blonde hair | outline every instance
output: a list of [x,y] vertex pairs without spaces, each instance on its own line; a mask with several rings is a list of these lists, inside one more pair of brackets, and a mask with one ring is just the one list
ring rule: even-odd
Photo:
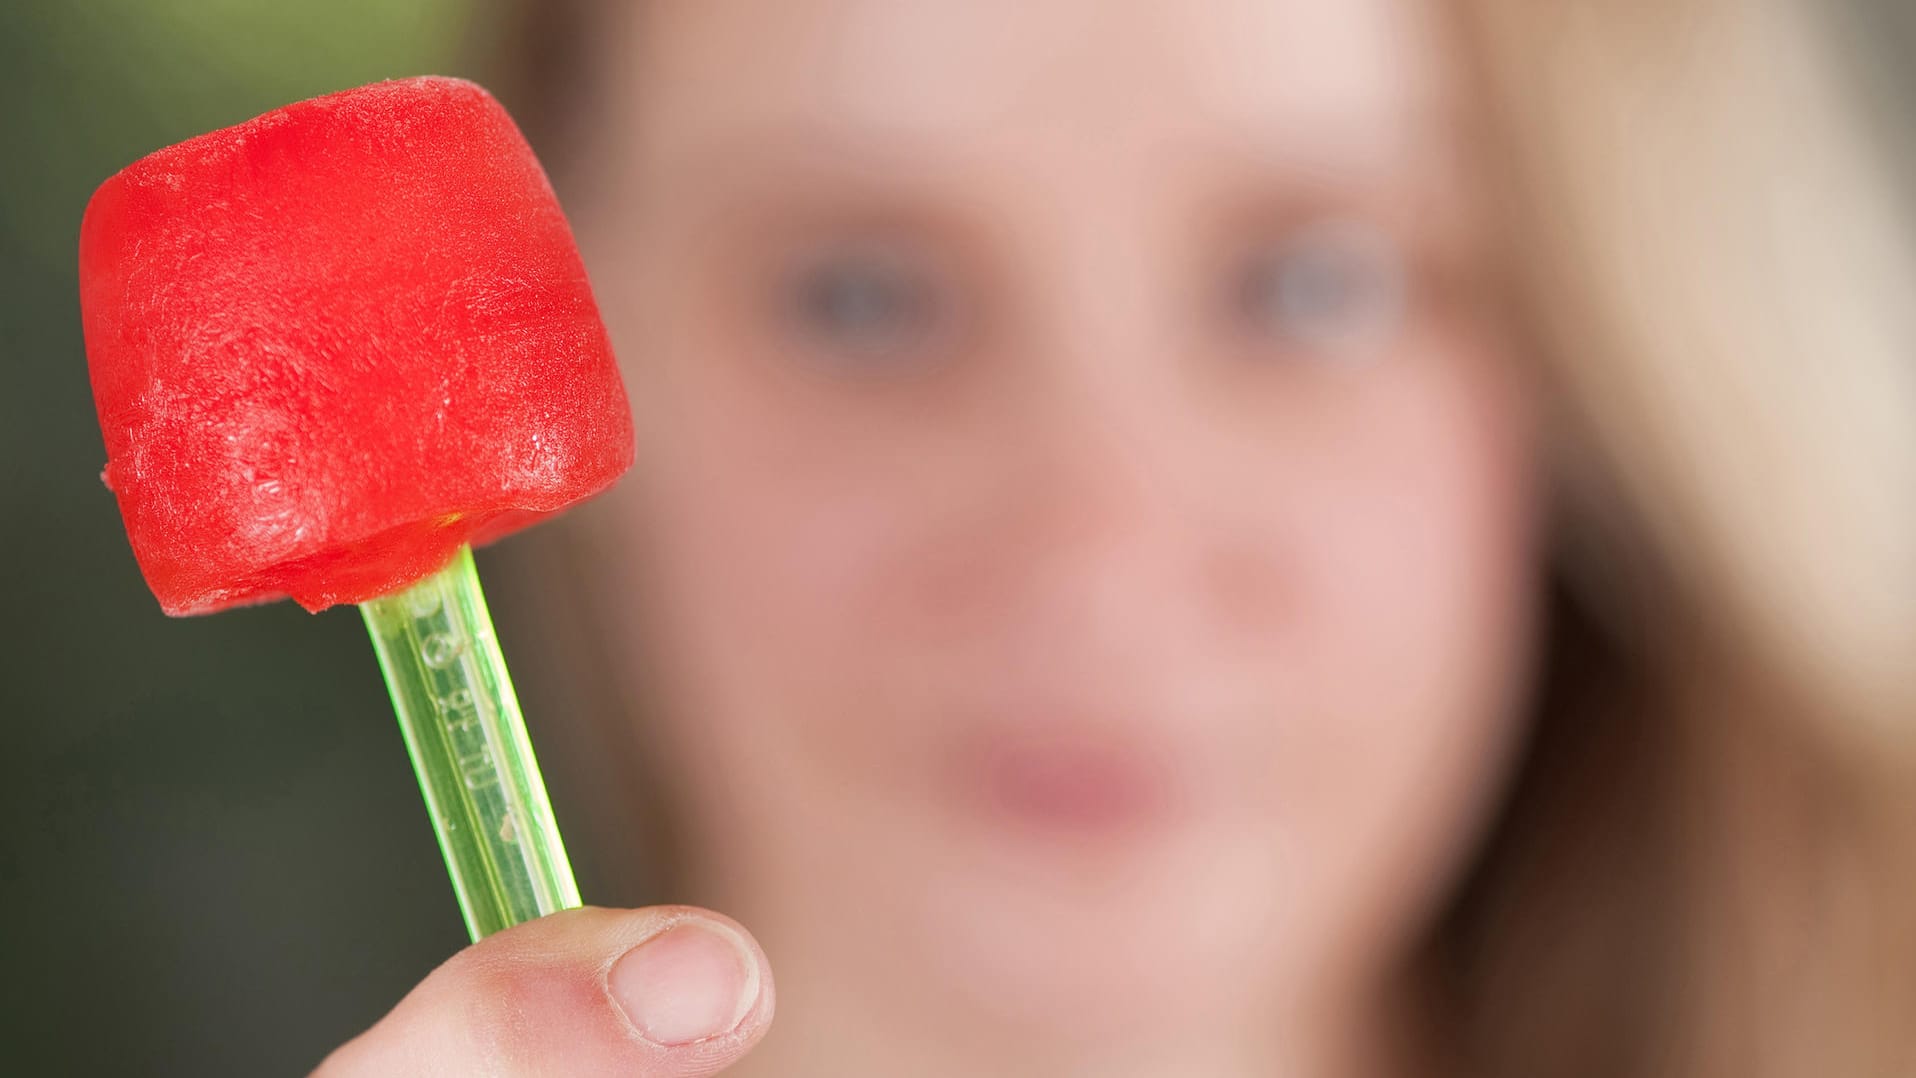
[[1474,1075],[1879,1075],[1916,1073],[1908,1028],[1916,1005],[1916,892],[1911,892],[1913,722],[1916,718],[1916,286],[1909,228],[1838,64],[1843,55],[1830,28],[1792,0],[1465,0],[1461,25],[1481,76],[1521,306],[1554,393],[1560,536],[1567,603],[1589,616],[1551,676],[1586,680],[1549,689],[1531,773],[1436,947],[1446,1006]]
[[[1907,1025],[1916,1014],[1916,810],[1916,422],[1916,269],[1904,220],[1839,70],[1840,50],[1802,0],[1459,0],[1464,51],[1476,64],[1519,306],[1550,390],[1557,509],[1552,631],[1529,747],[1500,819],[1430,939],[1417,970],[1456,1070],[1481,1078],[1916,1074]],[[563,122],[592,90],[580,58],[598,3],[548,0],[517,6],[500,88],[542,150],[568,150]],[[508,556],[536,561],[548,585],[593,539],[561,526],[525,542]]]

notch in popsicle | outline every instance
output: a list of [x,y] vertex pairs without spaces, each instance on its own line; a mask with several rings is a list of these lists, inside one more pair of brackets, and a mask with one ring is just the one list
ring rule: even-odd
[[302,102],[150,154],[109,179],[92,196],[80,229],[80,294],[90,375],[108,458],[103,478],[117,498],[140,570],[166,613],[186,616],[289,597],[313,612],[347,602],[361,605],[472,938],[580,902],[469,553],[607,488],[632,463],[633,435],[625,390],[570,230],[539,162],[506,112],[483,88],[458,79],[420,78],[381,83]]

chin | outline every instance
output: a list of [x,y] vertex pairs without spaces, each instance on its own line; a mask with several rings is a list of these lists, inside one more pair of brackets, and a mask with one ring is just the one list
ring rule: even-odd
[[932,873],[920,917],[929,971],[975,1020],[1014,1035],[1109,1040],[1211,1021],[1267,992],[1272,973],[1283,968],[1284,925],[1297,923],[1283,908],[1270,852],[1226,843],[1202,832],[1170,830],[1127,839],[1035,842],[1027,835],[951,845],[952,859]]

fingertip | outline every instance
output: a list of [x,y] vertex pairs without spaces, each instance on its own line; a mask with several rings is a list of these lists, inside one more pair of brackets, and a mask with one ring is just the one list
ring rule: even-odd
[[773,1006],[772,972],[758,943],[737,922],[702,909],[675,906],[630,910],[587,908],[564,911],[491,936],[448,961],[371,1031],[334,1054],[321,1069],[326,1075],[517,1073],[625,1074],[656,1078],[702,1078],[726,1069],[749,1051],[770,1025]]

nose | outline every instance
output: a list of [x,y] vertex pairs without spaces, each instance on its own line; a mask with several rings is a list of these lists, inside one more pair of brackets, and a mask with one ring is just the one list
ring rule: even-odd
[[[999,486],[992,510],[997,530],[992,569],[1002,588],[999,632],[1013,635],[1017,652],[1083,677],[1106,678],[1127,665],[1157,663],[1200,640],[1216,609],[1208,587],[1217,551],[1202,490],[1220,462],[1208,460],[1197,402],[1171,385],[1136,375],[1138,364],[1119,356],[1047,364],[1048,377],[1027,384],[998,449]],[[1157,370],[1175,367],[1159,359]]]

